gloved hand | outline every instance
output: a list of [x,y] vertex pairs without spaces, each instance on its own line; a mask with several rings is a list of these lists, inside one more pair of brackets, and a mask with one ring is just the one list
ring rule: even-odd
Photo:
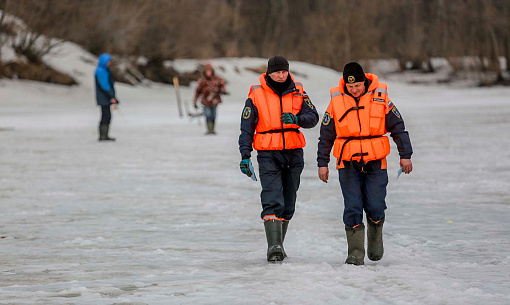
[[281,121],[286,124],[296,124],[298,123],[298,119],[297,116],[291,113],[282,113],[281,117]]
[[253,176],[252,175],[252,173],[250,169],[251,161],[250,159],[243,159],[240,163],[240,168],[241,172],[249,177]]
[[197,103],[195,100],[193,103],[194,108],[197,109],[198,109]]

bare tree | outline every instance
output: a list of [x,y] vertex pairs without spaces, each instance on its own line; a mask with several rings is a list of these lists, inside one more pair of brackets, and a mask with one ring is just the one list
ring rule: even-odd
[[478,58],[477,69],[503,76],[499,63],[501,55],[507,59],[506,70],[510,65],[510,1],[466,0],[386,0],[383,4],[377,0],[352,1],[344,0],[167,0],[37,0],[0,0],[0,7],[26,21],[34,31],[23,36],[17,41],[18,49],[51,48],[51,44],[33,42],[42,39],[39,33],[80,43],[95,54],[110,52],[122,55],[144,56],[160,67],[164,60],[179,58],[206,58],[226,56],[246,56],[267,57],[280,54],[294,60],[300,60],[341,69],[346,62],[354,60],[380,58],[398,58],[403,69],[410,68],[433,72],[432,57],[445,57],[453,64],[462,62],[458,58],[465,56]]

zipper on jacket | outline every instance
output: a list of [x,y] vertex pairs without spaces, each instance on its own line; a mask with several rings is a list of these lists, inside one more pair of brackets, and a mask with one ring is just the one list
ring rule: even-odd
[[[356,112],[358,120],[360,131],[360,137],[361,135],[361,130],[362,128],[360,120],[359,109]],[[356,106],[359,107],[359,102],[360,98],[355,98]],[[363,154],[361,139],[360,142],[360,150],[361,154],[362,154]],[[363,163],[364,163],[363,159],[363,155],[360,156],[361,159],[359,160]]]
[[[284,127],[283,128],[283,123],[280,119],[281,123],[282,135],[283,147],[284,151],[285,149],[285,138],[284,134],[285,132],[283,131]],[[283,108],[282,95],[279,95],[280,102],[280,106],[281,114],[283,113]]]

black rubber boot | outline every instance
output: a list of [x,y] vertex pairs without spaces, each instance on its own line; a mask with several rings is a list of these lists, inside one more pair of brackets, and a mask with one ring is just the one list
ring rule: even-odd
[[385,218],[383,218],[377,222],[373,222],[370,218],[366,217],[368,218],[367,224],[368,222],[367,237],[367,255],[370,260],[375,261],[382,259],[384,253],[383,240],[382,236],[383,226]]
[[111,138],[108,136],[109,128],[109,124],[100,124],[99,127],[99,141],[115,141],[115,138]]
[[264,224],[268,246],[267,255],[267,262],[276,262],[281,261],[285,258],[284,251],[282,243],[282,220],[270,220],[264,222]]
[[365,233],[365,227],[363,223],[355,228],[350,228],[352,227],[345,226],[346,233],[348,245],[348,256],[345,262],[347,264],[360,265],[364,265],[365,247],[364,249]]
[[[288,227],[289,223],[289,221],[282,221],[282,244],[283,246],[283,242],[284,242]],[[285,252],[285,249],[283,252],[285,258],[287,258],[287,256]]]

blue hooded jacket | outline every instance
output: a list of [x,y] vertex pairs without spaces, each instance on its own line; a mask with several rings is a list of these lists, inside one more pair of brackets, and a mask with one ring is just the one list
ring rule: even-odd
[[107,65],[107,64],[112,58],[110,54],[104,53],[99,56],[98,66],[95,71],[95,79],[96,97],[96,101],[99,106],[107,106],[111,104],[110,100],[113,98],[116,98],[114,86],[114,79]]

